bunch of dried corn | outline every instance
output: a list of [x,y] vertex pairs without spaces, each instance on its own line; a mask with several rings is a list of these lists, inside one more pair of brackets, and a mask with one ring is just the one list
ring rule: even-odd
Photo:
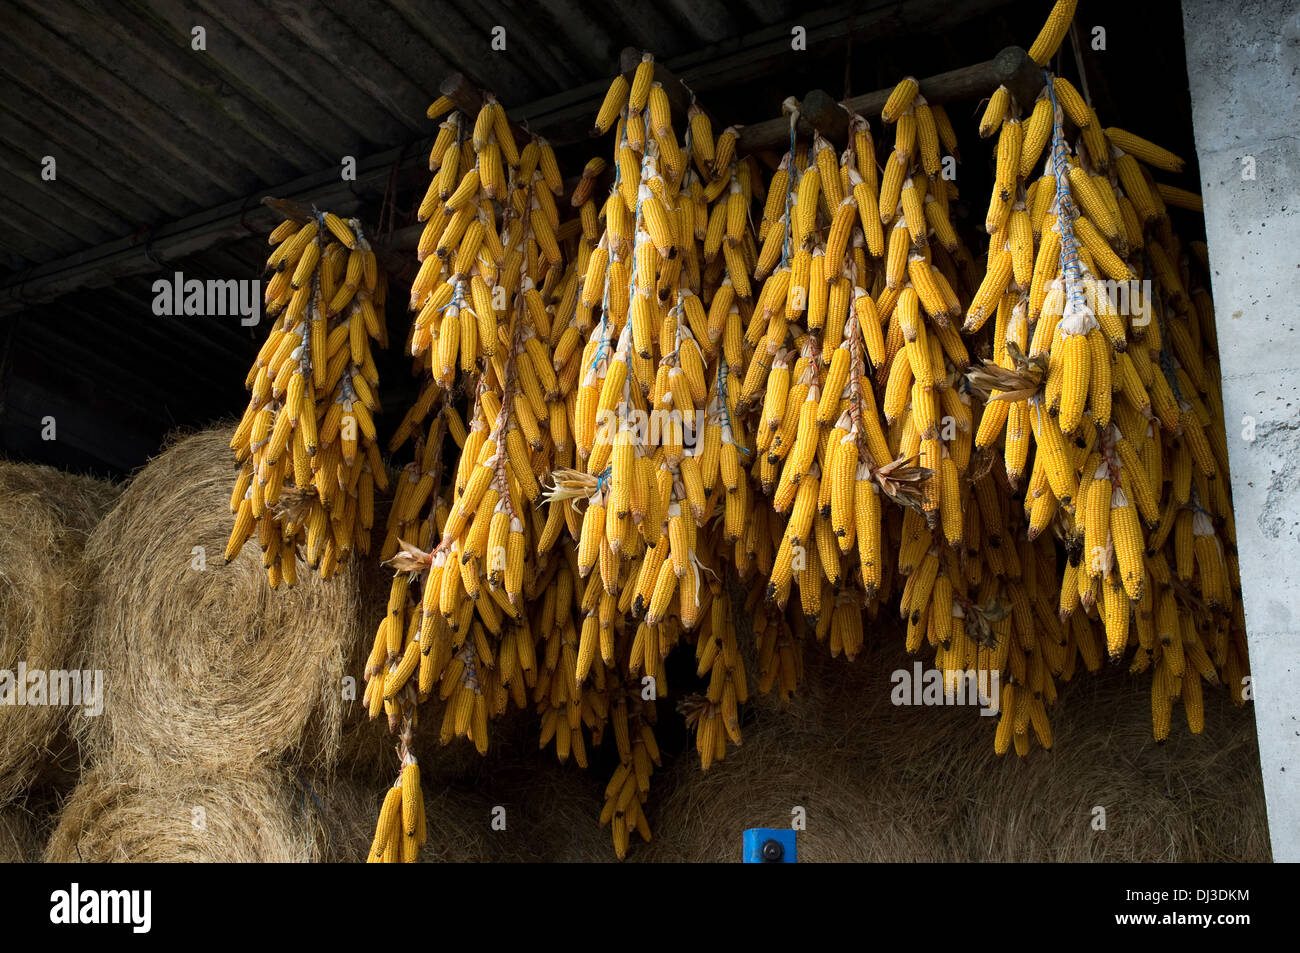
[[623,857],[631,830],[650,838],[642,807],[658,752],[652,729],[656,697],[669,691],[664,661],[678,641],[696,642],[700,673],[709,677],[708,691],[683,702],[704,765],[725,756],[727,740],[740,741],[738,707],[748,693],[735,648],[717,652],[730,626],[729,600],[722,587],[722,559],[745,534],[751,505],[740,458],[750,451],[733,426],[737,385],[732,365],[741,361],[742,320],[751,296],[748,276],[757,255],[748,215],[759,184],[758,167],[735,156],[736,130],[728,129],[715,139],[708,115],[693,102],[686,112],[685,136],[679,143],[668,92],[654,77],[654,59],[647,53],[630,78],[616,77],[597,117],[597,130],[614,129],[614,184],[598,215],[605,223],[585,273],[574,327],[585,336],[574,416],[578,468],[558,479],[549,504],[575,516],[579,575],[586,578],[576,679],[602,678],[618,687],[610,713],[621,762],[607,788],[602,823],[611,822],[615,851]]
[[[1038,589],[1058,595],[1058,624],[1045,612],[1036,646],[1049,668],[1026,692],[1014,667],[995,747],[1025,752],[1027,718],[1046,747],[1051,733],[1039,730],[1039,698],[1052,696],[1051,681],[1073,668],[1076,648],[1090,670],[1099,666],[1103,644],[1113,660],[1135,648],[1132,671],[1152,670],[1153,733],[1158,741],[1169,735],[1171,700],[1182,697],[1190,730],[1202,730],[1202,682],[1226,681],[1240,704],[1246,663],[1243,619],[1235,593],[1235,534],[1227,485],[1227,451],[1216,362],[1202,356],[1214,339],[1213,306],[1190,265],[1147,165],[1176,173],[1184,163],[1174,154],[1121,129],[1102,129],[1095,113],[1068,80],[1051,76],[1023,124],[1018,104],[1004,87],[994,93],[985,110],[980,134],[998,137],[995,183],[986,226],[991,238],[984,279],[963,330],[977,333],[993,315],[992,359],[968,376],[987,396],[976,440],[977,452],[1000,452],[1009,489],[1023,488],[1027,539],[1062,544],[1066,558],[1059,580],[1044,579]],[[1058,3],[1037,44],[1036,62],[1045,63],[1063,36],[1075,4]],[[1067,119],[1080,133],[1073,156],[1064,133]],[[1016,634],[1022,645],[1035,639],[1016,622]],[[1042,176],[1027,181],[1046,150]],[[1191,246],[1205,271],[1204,245]]]
[[358,221],[314,211],[305,221],[289,217],[269,235],[274,249],[267,262],[266,315],[278,318],[245,382],[252,397],[230,444],[241,465],[229,504],[236,518],[225,556],[228,563],[256,532],[271,587],[295,584],[300,546],[310,566],[327,579],[352,550],[369,553],[375,488],[386,489],[387,479],[375,440],[378,375],[370,350],[370,340],[387,343],[383,312],[386,282]]
[[[560,506],[545,521],[536,505],[543,490],[536,476],[573,463],[571,419],[581,356],[568,323],[555,317],[576,307],[580,270],[590,252],[578,218],[561,224],[555,199],[564,189],[553,151],[543,139],[516,135],[500,104],[488,96],[473,120],[456,110],[443,121],[430,158],[435,176],[419,214],[427,222],[420,244],[421,265],[409,302],[416,315],[407,347],[427,380],[389,447],[395,451],[417,431],[415,459],[400,476],[383,554],[396,570],[387,612],[366,667],[367,701],[373,717],[383,710],[402,738],[402,809],[411,795],[409,742],[420,704],[436,692],[446,703],[440,728],[443,742],[465,735],[486,752],[489,719],[532,699],[544,712],[561,755],[586,762],[582,725],[595,732],[609,707],[602,685],[583,694],[575,683],[577,558],[571,547],[553,547],[566,523]],[[392,808],[387,801],[376,836],[376,859],[409,859],[410,832],[402,850],[389,849]],[[442,445],[448,433],[461,450],[453,478],[443,483]],[[468,425],[451,404],[459,372],[469,398]]]

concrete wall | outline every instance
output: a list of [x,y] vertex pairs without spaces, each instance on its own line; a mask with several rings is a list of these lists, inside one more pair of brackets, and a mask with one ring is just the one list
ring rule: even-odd
[[1300,587],[1300,122],[1300,4],[1293,0],[1182,0],[1188,72],[1203,193],[1220,353],[1238,543],[1261,759],[1275,861],[1300,861],[1300,606],[1295,595]]

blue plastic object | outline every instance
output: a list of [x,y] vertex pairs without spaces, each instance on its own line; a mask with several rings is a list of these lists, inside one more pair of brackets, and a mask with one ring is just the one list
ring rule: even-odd
[[769,829],[759,828],[745,830],[743,834],[742,851],[742,863],[787,863],[792,864],[797,862],[797,847],[796,832],[791,829]]

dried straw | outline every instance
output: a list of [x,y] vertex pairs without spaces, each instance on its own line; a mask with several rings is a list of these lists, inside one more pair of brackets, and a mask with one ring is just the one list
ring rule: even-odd
[[[433,778],[422,778],[429,839],[420,856],[421,862],[540,862],[611,861],[608,832],[598,829],[600,785],[592,774],[558,764],[544,753],[525,756],[480,758],[480,771],[452,778],[441,771]],[[329,862],[364,862],[371,846],[377,815],[389,783],[338,778],[312,791],[319,812],[318,838],[323,859]]]
[[239,769],[231,763],[214,770],[180,771],[172,768],[122,764],[89,770],[67,801],[44,853],[45,862],[307,862],[319,859],[306,792],[286,780],[278,771],[259,767]]
[[0,809],[0,863],[32,863],[40,860],[42,848],[38,819],[20,807],[9,806]]
[[[739,861],[742,830],[755,827],[789,828],[796,808],[806,815],[807,830],[799,835],[800,861],[925,861],[938,859],[930,831],[919,829],[916,820],[923,806],[912,802],[914,792],[880,780],[880,758],[873,749],[885,739],[890,711],[886,674],[866,652],[854,662],[822,660],[821,650],[809,648],[805,682],[786,713],[778,710],[767,698],[756,702],[742,724],[744,745],[728,751],[726,759],[702,773],[693,746],[652,781],[648,810],[654,839],[643,847],[635,837],[628,858],[643,861]],[[896,723],[891,730],[907,730]]]
[[[1267,828],[1253,720],[1217,692],[1207,693],[1207,731],[1198,738],[1179,726],[1165,746],[1150,741],[1147,689],[1120,669],[1075,678],[1052,713],[1057,746],[1022,759],[992,754],[994,720],[963,708],[895,707],[890,700],[892,671],[911,668],[912,659],[895,648],[894,633],[878,632],[875,643],[854,663],[830,659],[817,647],[809,647],[805,682],[789,711],[779,711],[770,699],[756,699],[745,716],[745,743],[703,774],[692,751],[670,758],[652,781],[649,810],[654,839],[646,846],[634,838],[629,861],[737,861],[745,827],[789,827],[793,808],[802,807],[808,827],[800,835],[800,861],[1184,861],[1269,859]],[[602,862],[614,859],[609,831],[597,825],[605,774],[556,764],[551,752],[536,753],[526,724],[502,734],[485,760],[467,745],[426,779],[431,836],[422,861]],[[391,778],[347,782],[334,806],[322,795],[326,815],[339,830],[325,854],[331,860],[361,860],[368,850],[379,803]],[[506,808],[507,831],[492,831],[487,823],[492,805]],[[1106,831],[1094,830],[1094,806],[1106,808]]]
[[[0,669],[16,674],[20,661],[30,670],[66,670],[74,667],[74,645],[85,629],[86,605],[84,597],[87,569],[82,557],[87,535],[111,505],[120,488],[92,478],[68,474],[49,467],[0,462],[0,594]],[[0,806],[22,793],[58,778],[77,765],[76,750],[67,743],[66,728],[76,709],[46,705],[0,705]]]
[[[1151,742],[1147,690],[1119,668],[1075,678],[1051,713],[1055,736],[1054,751],[1033,750],[1026,759],[992,754],[993,721],[967,708],[895,707],[890,701],[892,670],[911,669],[911,659],[894,649],[895,633],[876,633],[878,643],[854,663],[832,660],[810,647],[806,684],[788,713],[760,700],[744,727],[744,744],[704,774],[690,751],[654,781],[648,810],[655,839],[643,848],[634,845],[631,860],[737,862],[744,828],[790,826],[794,807],[805,809],[807,829],[799,834],[800,861],[1256,861],[1269,859],[1267,826],[1253,718],[1233,708],[1221,692],[1207,692],[1205,734],[1192,737],[1180,723],[1163,747]],[[1106,830],[1093,829],[1096,806],[1106,808]]]

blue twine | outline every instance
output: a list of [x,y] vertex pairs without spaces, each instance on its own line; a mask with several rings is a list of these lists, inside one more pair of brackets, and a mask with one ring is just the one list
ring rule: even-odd
[[[729,366],[724,356],[720,355],[717,376],[717,383],[722,426],[731,427],[731,423],[727,406]],[[747,455],[750,453],[749,449],[738,443],[734,443],[734,433],[733,442],[739,452]]]
[[323,810],[323,806],[313,787],[310,782],[302,778],[298,778],[299,783],[304,795],[303,802],[304,809],[303,814],[307,814],[305,809],[308,796],[314,802],[318,810]]
[[1073,228],[1073,221],[1076,214],[1070,194],[1068,174],[1068,149],[1064,136],[1062,115],[1056,98],[1051,73],[1043,71],[1053,111],[1052,160],[1055,183],[1061,246],[1061,268],[1070,304],[1076,308],[1086,307],[1081,286],[1082,278],[1078,250]]
[[454,305],[458,306],[464,303],[463,286],[463,282],[458,282],[453,291],[453,297],[445,304],[435,311],[440,314],[448,308]]
[[[1159,363],[1162,371],[1176,399],[1180,405],[1180,411],[1183,400],[1172,358],[1166,349],[1162,337],[1162,344],[1159,356]],[[1165,330],[1162,328],[1162,335]]]
[[590,370],[595,371],[599,363],[606,356],[608,344],[608,336],[605,330],[607,323],[608,283],[606,281],[605,298],[603,305],[601,317],[596,330],[600,335],[598,349],[589,366]]
[[1034,420],[1034,433],[1035,441],[1041,445],[1042,421],[1042,396],[1040,392],[1027,399],[1027,404],[1029,408],[1033,410]]
[[[638,181],[638,196],[634,209],[634,221],[633,244],[632,267],[630,281],[633,291],[635,288],[636,269],[637,265],[635,252],[637,225],[641,218],[641,203],[639,193],[640,184]],[[615,161],[615,189],[618,190],[621,182],[621,163]],[[625,121],[622,133],[622,140],[620,145],[627,145],[627,122]],[[608,299],[608,281],[606,287],[606,307]],[[644,164],[644,154],[641,162]]]
[[787,178],[785,208],[786,216],[786,229],[780,266],[784,267],[788,265],[790,258],[793,224],[793,216],[790,198],[796,169],[796,136],[797,114],[792,116],[790,131],[789,166],[787,172]]
[[[688,114],[686,123],[685,140],[685,150],[687,158],[683,171],[683,179],[684,181],[686,171],[689,170],[689,164],[691,156],[692,141],[692,130]],[[690,93],[690,106],[696,105],[696,97],[694,93],[688,89]]]
[[717,385],[723,426],[731,426],[726,402],[727,394],[727,375],[730,369],[724,356],[720,355],[717,376]]
[[[1157,312],[1153,300],[1144,301],[1145,307],[1150,308],[1154,316],[1161,335],[1161,347],[1158,357],[1158,363],[1181,409],[1183,398],[1177,379],[1176,370],[1173,365],[1173,359],[1168,350],[1167,324],[1163,315]],[[1144,276],[1154,290],[1155,280],[1150,267],[1150,261],[1145,261],[1144,266]]]

